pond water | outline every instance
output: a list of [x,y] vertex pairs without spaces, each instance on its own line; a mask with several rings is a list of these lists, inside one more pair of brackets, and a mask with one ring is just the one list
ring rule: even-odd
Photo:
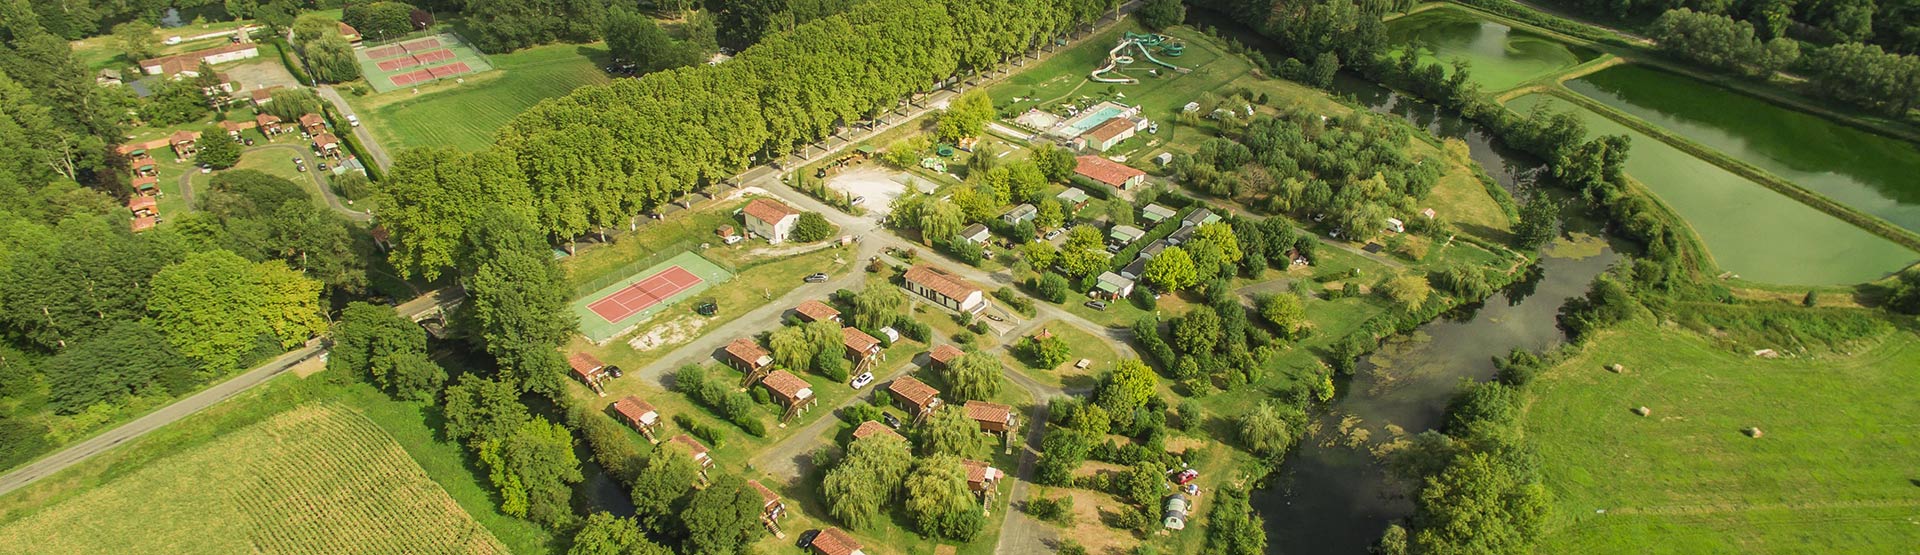
[[1847,205],[1910,230],[1920,231],[1920,146],[1902,140],[1874,134],[1689,77],[1642,66],[1630,65],[1611,68],[1565,84],[1568,88]]
[[1721,268],[1748,280],[1789,285],[1822,285],[1859,283],[1879,279],[1913,263],[1920,254],[1637,132],[1599,114],[1543,94],[1531,94],[1509,101],[1508,108],[1523,113],[1544,102],[1556,110],[1572,110],[1585,121],[1589,135],[1618,134],[1629,136],[1633,146],[1626,167],[1627,173],[1646,185],[1691,225]]
[[1589,238],[1584,246],[1586,257],[1544,258],[1533,277],[1509,287],[1476,307],[1466,307],[1390,342],[1363,362],[1325,413],[1316,417],[1320,433],[1302,440],[1280,468],[1253,497],[1254,505],[1266,522],[1269,554],[1365,554],[1390,521],[1412,515],[1411,491],[1392,478],[1370,450],[1396,437],[1389,424],[1408,437],[1437,427],[1462,378],[1483,381],[1493,377],[1492,357],[1503,356],[1516,347],[1539,351],[1565,340],[1556,323],[1556,314],[1566,299],[1584,294],[1591,280],[1620,258],[1596,239]]
[[1450,67],[1452,61],[1466,61],[1470,66],[1471,79],[1488,92],[1509,89],[1529,80],[1561,71],[1597,57],[1598,53],[1586,48],[1569,45],[1542,35],[1487,20],[1469,11],[1450,7],[1440,7],[1405,16],[1387,23],[1389,43],[1401,46],[1392,51],[1395,58],[1406,47],[1416,48],[1423,64],[1438,61]]

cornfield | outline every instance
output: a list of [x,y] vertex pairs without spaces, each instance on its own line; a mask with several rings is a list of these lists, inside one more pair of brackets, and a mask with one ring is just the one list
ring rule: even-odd
[[324,404],[300,407],[148,466],[0,526],[0,553],[506,553],[505,547],[471,518],[391,439],[371,422],[349,410]]

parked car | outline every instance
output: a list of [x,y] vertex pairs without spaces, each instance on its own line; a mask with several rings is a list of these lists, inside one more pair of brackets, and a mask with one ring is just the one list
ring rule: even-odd
[[1104,311],[1108,306],[1107,302],[1096,300],[1091,300],[1085,303],[1085,306],[1097,310]]
[[181,44],[183,42],[183,38],[179,36],[170,36],[163,41],[163,44],[170,46]]
[[901,426],[901,421],[891,413],[882,413],[882,419],[890,428],[899,429]]
[[352,127],[357,127],[361,125],[356,115],[352,114],[348,114],[346,118]]
[[804,549],[811,548],[814,539],[820,534],[821,530],[808,530],[799,535],[795,545],[800,548]]
[[606,367],[606,371],[612,378],[619,378],[623,376],[623,372],[620,367],[611,365]]
[[323,161],[321,162],[317,162],[317,170],[324,171],[328,170],[328,165]]
[[1064,229],[1060,228],[1056,228],[1047,232],[1044,236],[1044,240],[1052,240],[1056,238],[1063,233]]
[[820,283],[828,281],[829,277],[826,273],[815,273],[805,277],[804,281],[808,283]]
[[853,379],[850,384],[852,388],[857,390],[862,388],[870,383],[874,377],[871,372],[864,372]]
[[1111,244],[1106,247],[1106,251],[1111,254],[1116,253],[1123,249],[1123,246],[1119,244]]

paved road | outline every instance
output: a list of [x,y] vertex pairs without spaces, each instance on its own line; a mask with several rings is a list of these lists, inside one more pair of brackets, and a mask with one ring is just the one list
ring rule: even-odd
[[52,475],[91,457],[146,434],[256,386],[300,363],[325,352],[324,347],[314,346],[290,352],[263,365],[123,425],[81,442],[4,475],[0,475],[0,496],[31,484],[41,478]]
[[[383,171],[391,167],[392,163],[391,157],[388,153],[374,138],[365,126],[352,126],[351,131],[362,146],[368,151],[368,155],[374,158],[373,162]],[[319,95],[333,104],[342,116],[356,113],[334,87],[327,85],[317,87]]]
[[[290,152],[302,159],[310,169],[307,173],[308,179],[330,208],[355,221],[364,222],[372,220],[372,214],[348,208],[322,178],[311,152],[298,143],[268,144],[245,148],[242,155],[274,150]],[[189,165],[178,179],[182,200],[190,211],[198,209],[193,200],[192,177],[197,174],[197,166]]]

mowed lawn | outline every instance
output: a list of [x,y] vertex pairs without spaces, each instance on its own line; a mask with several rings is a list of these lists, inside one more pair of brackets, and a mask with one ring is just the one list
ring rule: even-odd
[[167,457],[150,461],[136,470],[27,513],[0,526],[0,553],[235,553],[258,552],[315,553],[505,553],[509,551],[466,513],[410,459],[401,446],[365,417],[337,405],[318,403],[295,408]]
[[[1920,543],[1920,425],[1920,382],[1913,372],[1920,367],[1920,340],[1905,330],[1854,356],[1827,355],[1798,360],[1765,360],[1716,349],[1690,333],[1639,323],[1613,332],[1537,381],[1525,419],[1527,432],[1539,449],[1542,473],[1557,506],[1540,553],[1911,553]],[[1749,426],[1765,432],[1756,440],[1740,433]],[[1646,418],[1629,411],[1640,405],[1652,409]],[[1604,367],[1620,363],[1627,371],[1615,375]]]
[[465,150],[479,150],[491,144],[495,132],[516,115],[544,99],[565,95],[578,87],[608,82],[609,78],[595,62],[605,55],[604,46],[560,44],[536,47],[488,57],[497,70],[465,78],[465,84],[446,80],[419,87],[418,95],[407,89],[361,97],[346,97],[383,146],[392,151],[410,147],[449,146]]

